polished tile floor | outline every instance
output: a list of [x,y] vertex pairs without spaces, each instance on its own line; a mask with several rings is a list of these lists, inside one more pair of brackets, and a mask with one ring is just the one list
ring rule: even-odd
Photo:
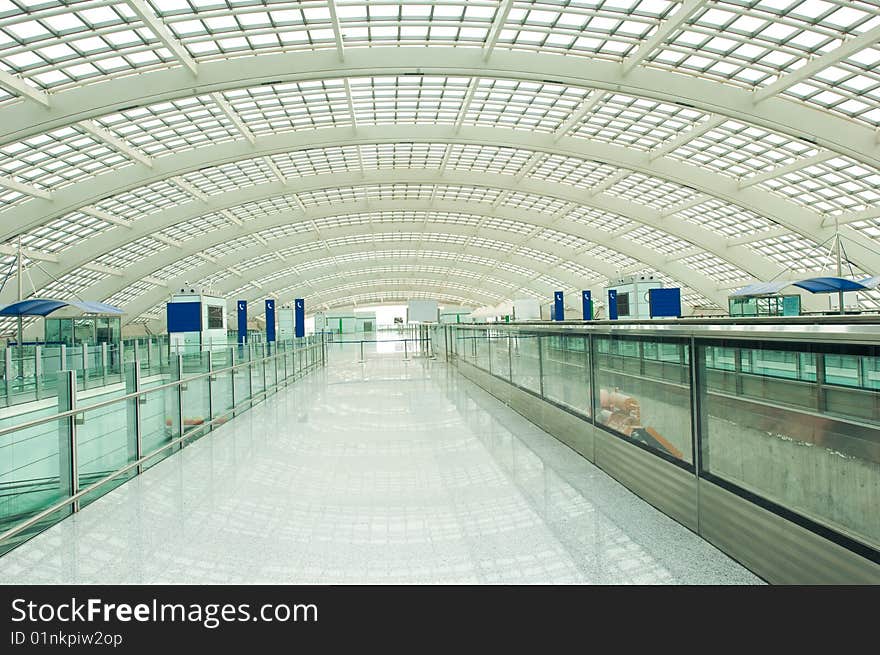
[[329,368],[316,372],[1,558],[0,583],[452,583],[757,584],[760,580],[703,540],[647,504],[591,464],[440,362],[367,351],[367,364],[358,364],[354,346],[334,345]]

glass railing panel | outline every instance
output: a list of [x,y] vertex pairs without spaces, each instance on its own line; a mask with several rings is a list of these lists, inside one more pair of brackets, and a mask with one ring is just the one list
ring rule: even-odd
[[489,334],[488,330],[474,331],[474,365],[484,370],[489,371]]
[[510,381],[510,363],[511,359],[510,344],[511,339],[509,333],[505,331],[491,331],[489,339],[490,361],[491,371],[493,374]]
[[[233,379],[236,407],[243,410],[250,406],[248,402],[251,398],[250,375],[250,367],[246,362],[244,365],[236,366],[233,371]],[[247,358],[248,354],[245,349],[239,349],[237,356],[237,364],[248,361]]]
[[227,367],[219,367],[215,365],[211,385],[211,402],[212,418],[215,419],[222,417],[215,425],[222,423],[231,418],[231,411],[234,407],[233,398],[233,391],[234,377],[231,370]]
[[[76,415],[77,472],[79,489],[83,490],[110,474],[136,460],[136,434],[129,431],[129,411],[134,411],[133,404],[122,400],[115,403],[82,412]],[[109,481],[81,498],[80,505],[84,506],[122,484],[136,474],[136,469]]]
[[536,393],[540,393],[541,389],[540,370],[541,372],[539,335],[534,333],[518,332],[513,332],[511,348],[511,379],[513,383]]
[[259,399],[258,395],[264,390],[264,363],[260,353],[255,353],[255,358],[250,366],[251,388],[252,396]]
[[[690,389],[689,347],[685,341],[672,339],[667,340],[595,335],[596,350],[594,399],[597,423],[614,432],[674,459],[692,464],[691,394]],[[679,361],[647,360],[639,356],[645,345],[649,345],[649,352],[659,353],[660,342],[674,346],[663,350],[667,353],[679,352]]]
[[182,377],[184,381],[181,387],[181,393],[183,413],[183,424],[184,434],[192,432],[195,438],[200,438],[206,434],[205,424],[210,421],[211,413],[210,401],[211,403],[210,385],[208,373],[210,353],[201,351],[182,356]]
[[[748,342],[701,343],[698,356],[701,402],[702,471],[874,547],[880,547],[880,523],[877,519],[877,508],[880,497],[880,389],[863,387],[864,372],[880,366],[880,348],[864,346],[801,345],[801,351],[791,350],[782,359],[777,349]],[[707,368],[707,353],[718,347],[741,347],[744,361],[763,362],[764,375],[757,373],[754,366],[737,380]],[[824,361],[825,381],[810,382],[795,374],[798,363]],[[786,364],[786,375],[780,375],[780,365]]]
[[[149,391],[142,395],[141,406],[142,455],[147,455],[180,436],[180,414],[179,391],[176,386]],[[170,455],[177,448],[168,448],[147,461],[143,468],[149,467]]]
[[[5,532],[68,497],[71,490],[68,427],[70,422],[67,418],[52,420],[36,426],[16,430],[0,437],[0,533]],[[22,539],[33,534],[69,514],[70,510],[66,509],[19,537]],[[19,539],[14,539],[6,544],[0,544],[0,554],[19,543]]]
[[546,335],[541,337],[541,343],[544,397],[589,416],[591,395],[590,382],[590,358],[588,346],[588,338],[584,335]]

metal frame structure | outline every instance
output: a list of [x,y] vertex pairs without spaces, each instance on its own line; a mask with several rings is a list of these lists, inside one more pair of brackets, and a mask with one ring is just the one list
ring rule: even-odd
[[[559,281],[567,291],[604,283],[611,275],[647,272],[684,287],[688,305],[722,305],[730,289],[796,272],[823,272],[832,265],[823,249],[839,224],[855,274],[880,272],[880,73],[880,11],[874,2],[839,0],[741,3],[731,0],[529,1],[491,0],[382,4],[358,0],[200,5],[164,0],[76,1],[31,7],[13,0],[0,22],[0,264],[9,264],[13,239],[21,235],[27,257],[41,265],[30,272],[39,293],[84,294],[121,303],[131,321],[148,322],[175,281],[214,282],[228,274],[249,285],[223,284],[248,299],[286,291],[248,273],[260,249],[278,265],[260,272],[279,274],[291,259],[291,275],[342,246],[368,254],[377,244],[367,238],[351,245],[353,215],[371,215],[361,234],[422,233],[421,251],[434,236],[471,239],[443,249],[458,254],[444,275],[400,250],[410,268],[376,280],[398,297],[404,281],[435,282],[413,286],[474,305],[484,303],[491,281],[518,278],[511,266],[532,270],[533,280],[509,291],[540,296]],[[448,286],[454,270],[474,252],[495,262],[471,285]],[[288,243],[277,229],[309,226],[314,255],[278,252]],[[353,289],[351,295],[313,292],[309,301],[330,308],[373,298]],[[502,232],[516,233],[503,254],[479,241]],[[341,274],[362,264],[355,258],[336,264]],[[880,294],[862,297],[868,307],[880,307]]]

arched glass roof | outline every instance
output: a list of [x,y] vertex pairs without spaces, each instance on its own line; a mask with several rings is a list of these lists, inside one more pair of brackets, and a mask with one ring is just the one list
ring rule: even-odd
[[[758,281],[831,271],[830,241],[839,229],[854,275],[880,274],[880,3],[875,0],[457,0],[431,2],[215,0],[0,0],[0,268],[11,266],[20,236],[36,295],[96,300],[121,305],[131,322],[157,321],[169,290],[184,280],[246,299],[307,297],[313,309],[419,296],[474,306],[525,296],[548,298],[551,291],[600,287],[616,276],[647,272],[684,289],[685,304],[698,308],[723,306],[731,290]],[[6,285],[0,303],[15,301],[14,285]],[[864,306],[878,308],[877,294],[863,294]]]

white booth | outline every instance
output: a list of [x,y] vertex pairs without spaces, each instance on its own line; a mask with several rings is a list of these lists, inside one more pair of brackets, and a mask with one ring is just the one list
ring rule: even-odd
[[606,289],[602,300],[607,304],[609,290],[615,290],[617,299],[617,314],[620,319],[647,319],[651,318],[649,302],[649,289],[663,288],[663,284],[652,275],[634,275],[614,280]]
[[193,288],[181,288],[178,292],[174,293],[166,306],[167,324],[171,351],[194,351],[219,346],[226,346],[228,342],[227,335],[227,300]]

